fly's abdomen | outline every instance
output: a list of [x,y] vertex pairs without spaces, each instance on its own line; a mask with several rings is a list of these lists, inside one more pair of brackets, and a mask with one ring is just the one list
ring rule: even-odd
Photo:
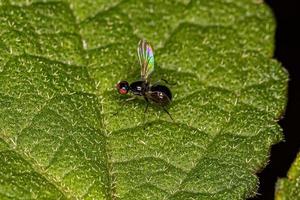
[[149,92],[147,93],[147,97],[153,102],[157,104],[157,105],[164,106],[169,105],[167,104],[171,103],[172,98],[172,94],[168,87],[161,85],[156,85],[151,87]]

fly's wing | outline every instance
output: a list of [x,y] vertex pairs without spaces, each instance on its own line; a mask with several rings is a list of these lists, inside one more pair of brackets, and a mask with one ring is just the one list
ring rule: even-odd
[[154,70],[154,54],[153,50],[151,46],[146,40],[142,39],[139,43],[138,46],[137,51],[140,64],[141,68],[141,79],[147,81],[150,76],[150,75]]

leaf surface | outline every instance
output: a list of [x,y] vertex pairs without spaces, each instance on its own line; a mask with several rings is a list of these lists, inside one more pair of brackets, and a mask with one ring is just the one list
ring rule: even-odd
[[[287,75],[278,62],[272,59],[273,49],[274,23],[271,13],[264,4],[254,1],[189,1],[185,0],[147,1],[90,1],[69,0],[63,1],[5,0],[0,3],[0,199],[186,199],[243,199],[255,194],[258,182],[255,173],[267,163],[269,147],[283,138],[277,121],[283,112],[286,100]],[[140,77],[136,49],[139,38],[146,38],[154,48],[156,67],[152,82],[163,78],[176,85],[170,85],[174,98],[169,110],[175,120],[173,123],[159,107],[151,106],[144,122],[145,101],[139,100],[124,103],[126,98],[117,94],[114,85],[120,80],[134,81]]]
[[300,199],[300,186],[299,188],[300,182],[300,155],[298,152],[298,155],[295,160],[288,172],[287,178],[282,178],[278,180],[276,186],[276,190],[275,199],[278,200],[287,200]]

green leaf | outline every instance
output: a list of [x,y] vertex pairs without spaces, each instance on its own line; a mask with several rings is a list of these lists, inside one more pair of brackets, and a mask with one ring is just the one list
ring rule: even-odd
[[300,186],[299,188],[300,182],[300,153],[298,153],[298,155],[288,172],[287,178],[283,178],[279,179],[276,185],[276,190],[275,199],[278,200],[289,200],[300,199]]
[[[284,109],[286,100],[287,74],[276,60],[272,60],[274,37],[274,22],[270,11],[262,2],[249,0],[229,1],[150,0],[140,1],[68,0],[64,1],[4,0],[0,4],[0,199],[193,199],[244,199],[255,194],[258,183],[255,173],[263,168],[267,162],[270,146],[282,138],[281,129],[277,123]],[[170,86],[175,98],[168,109],[176,122],[171,121],[159,107],[151,106],[144,122],[145,101],[141,100],[125,102],[126,97],[118,95],[114,86],[121,79],[131,81],[137,80],[139,75],[136,52],[138,41],[142,37],[147,39],[155,49],[156,70],[153,75],[154,81],[163,78],[176,84]]]

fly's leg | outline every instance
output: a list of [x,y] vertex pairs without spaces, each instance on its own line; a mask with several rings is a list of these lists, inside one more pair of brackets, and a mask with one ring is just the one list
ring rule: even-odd
[[124,101],[126,102],[136,99],[136,96],[133,96],[129,98]]
[[147,102],[146,107],[144,111],[144,113],[145,115],[148,109],[149,103],[150,102]]
[[168,85],[172,85],[173,86],[177,84],[173,82],[174,83],[171,83],[168,81],[164,79],[161,79],[157,81],[152,85],[157,85],[161,82],[163,81],[164,82]]
[[[124,107],[126,102],[131,101],[137,98],[135,97],[137,96],[133,96],[129,98],[122,102],[121,109],[122,110],[123,110],[123,106]],[[114,115],[114,116],[118,114],[120,109],[112,114]]]
[[163,109],[169,116],[174,123],[174,120],[171,115],[165,107],[163,107]]
[[176,85],[176,83],[175,82],[171,83],[168,81],[164,79],[160,79],[163,81],[167,84],[170,85]]
[[144,111],[144,115],[143,120],[145,125],[146,119],[146,114],[148,110],[149,105],[149,101],[147,97],[144,96],[144,98],[146,102],[146,106]]

